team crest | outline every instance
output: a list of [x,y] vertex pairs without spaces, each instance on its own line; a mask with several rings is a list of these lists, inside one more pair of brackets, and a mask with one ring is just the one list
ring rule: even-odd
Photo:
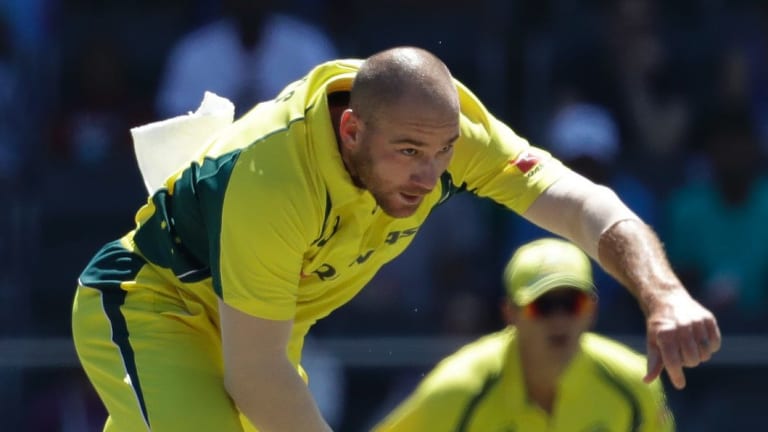
[[539,156],[538,156],[527,151],[524,151],[513,161],[508,162],[512,165],[515,166],[524,174],[526,174],[539,164],[540,160]]

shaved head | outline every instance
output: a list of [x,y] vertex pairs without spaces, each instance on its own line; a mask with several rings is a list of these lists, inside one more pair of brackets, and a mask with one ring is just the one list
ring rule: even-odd
[[386,109],[407,104],[419,104],[424,108],[458,116],[459,112],[458,94],[447,66],[434,55],[423,49],[411,47],[398,47],[379,52],[364,61],[356,76],[351,90],[350,107],[361,119],[375,124]]
[[440,177],[447,169],[452,157],[454,143],[460,138],[460,108],[457,87],[444,63],[432,54],[422,49],[407,47],[400,47],[387,50],[374,55],[363,62],[353,82],[348,107],[340,115],[338,130],[339,143],[342,159],[354,185],[370,192],[378,205],[387,215],[398,218],[409,217],[416,213],[424,199],[437,187]]

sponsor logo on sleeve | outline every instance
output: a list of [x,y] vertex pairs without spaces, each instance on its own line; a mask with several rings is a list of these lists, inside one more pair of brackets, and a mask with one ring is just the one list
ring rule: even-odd
[[537,171],[540,166],[541,157],[528,151],[524,151],[514,160],[509,162],[509,164],[518,168],[521,172],[527,176],[531,176]]

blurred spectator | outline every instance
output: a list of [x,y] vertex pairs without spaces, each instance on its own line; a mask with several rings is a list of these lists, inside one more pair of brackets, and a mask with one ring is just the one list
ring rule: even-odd
[[[672,168],[682,156],[692,114],[689,83],[695,81],[686,75],[697,70],[691,66],[691,60],[679,54],[668,33],[662,14],[663,4],[656,0],[619,0],[602,3],[588,19],[579,20],[581,27],[572,26],[574,31],[558,34],[555,41],[554,58],[550,66],[553,83],[564,83],[583,90],[586,96],[597,103],[605,106],[615,115],[624,148],[622,164],[633,166],[638,174],[654,189],[663,191],[676,174],[675,170],[662,168]],[[585,27],[583,32],[575,33]]]
[[[46,302],[33,302],[31,306],[33,319],[29,327],[40,333],[69,336],[69,310],[59,307],[73,298],[69,284],[77,280],[77,268],[87,262],[93,245],[125,231],[125,222],[133,221],[136,205],[146,201],[146,195],[135,160],[129,129],[148,121],[151,103],[140,89],[117,33],[85,27],[81,34],[63,39],[61,55],[67,60],[62,66],[59,82],[61,98],[50,97],[56,109],[47,145],[48,156],[37,161],[36,167],[42,173],[37,180],[36,190],[38,201],[36,230],[42,242],[34,262],[45,262],[45,272],[28,272],[27,278],[31,286],[28,292],[32,299],[46,297]],[[72,227],[83,222],[88,225],[88,235],[75,232]]]
[[729,24],[728,33],[725,38],[727,45],[721,65],[717,98],[718,102],[726,107],[747,107],[763,151],[768,151],[768,30],[768,2],[761,3],[734,13],[734,19]]
[[619,162],[624,151],[619,130],[613,115],[604,106],[576,100],[562,104],[554,115],[548,129],[548,143],[544,146],[570,167],[581,174],[595,182],[609,186],[645,221],[650,225],[656,225],[658,217],[656,199],[649,188],[635,176],[629,168],[622,166]]
[[[29,98],[23,80],[24,74],[17,41],[12,37],[9,27],[10,23],[0,10],[0,197],[3,203],[0,213],[0,335],[8,334],[25,328],[28,320],[28,290],[24,284],[27,280],[25,270],[34,250],[36,225],[33,210],[35,203],[28,193],[27,179],[32,178],[25,166],[31,158],[33,145],[26,138],[29,120],[25,120],[28,115]],[[4,394],[0,390],[0,400]]]
[[612,19],[609,30],[611,43],[610,50],[613,59],[617,83],[623,101],[622,106],[627,116],[628,133],[635,139],[629,142],[647,162],[663,161],[679,153],[689,125],[690,109],[682,91],[682,77],[678,74],[682,68],[673,64],[674,54],[664,40],[658,13],[659,6],[655,0],[619,0],[611,11]]
[[53,35],[54,23],[60,0],[3,0],[0,4],[0,13],[12,17],[11,24],[11,31],[17,44],[21,50],[37,55],[44,55],[46,46],[50,44],[50,39]]
[[[75,369],[65,369],[48,376],[46,381],[27,386],[35,388],[36,392],[25,408],[26,417],[24,423],[24,430],[28,432],[96,432],[102,430],[107,413],[82,371]],[[47,376],[38,373],[38,377]]]
[[278,13],[271,0],[256,1],[250,0],[227,0],[223,2],[224,16],[185,36],[174,47],[167,61],[165,73],[159,88],[156,103],[157,114],[164,118],[183,114],[196,108],[205,90],[209,90],[233,101],[238,115],[258,102],[273,98],[288,83],[299,78],[319,63],[336,57],[336,50],[332,41],[324,32],[297,17]]
[[0,14],[0,183],[4,187],[14,182],[21,169],[22,162],[21,131],[21,115],[23,97],[19,64],[17,55],[10,31],[9,24],[4,15]]
[[[612,114],[603,106],[583,101],[568,94],[554,114],[547,128],[547,141],[543,146],[575,171],[595,182],[611,187],[633,211],[651,226],[657,225],[658,202],[650,188],[618,162],[623,151],[619,130]],[[595,266],[594,276],[600,299],[601,308],[596,327],[599,331],[615,332],[620,331],[644,332],[644,320],[632,296],[599,266]],[[509,233],[505,250],[510,251],[521,244],[548,235],[547,231],[518,218],[509,218],[507,229]]]
[[[21,12],[34,8],[35,0],[28,3],[2,1],[0,5],[0,199],[3,204],[0,210],[0,339],[23,335],[29,327],[31,299],[29,277],[36,255],[39,226],[35,217],[37,203],[32,180],[40,173],[29,170],[38,141],[31,138],[30,129],[39,127],[38,118],[31,108],[36,100],[37,90],[46,86],[28,77],[34,69],[29,50],[21,31],[31,29],[22,27],[25,15]],[[0,417],[3,430],[27,430],[23,412],[26,402],[20,395],[25,390],[22,369],[0,365]],[[0,347],[0,364],[7,354]]]
[[704,130],[701,136],[709,169],[706,177],[694,179],[673,192],[666,205],[665,238],[670,259],[689,287],[717,316],[723,331],[758,332],[768,330],[768,321],[765,317],[765,310],[768,305],[768,290],[766,284],[768,273],[768,179],[760,169],[762,159],[752,125],[747,113],[738,112],[715,115],[703,124]]
[[[353,16],[345,23],[336,23],[335,27],[345,27],[345,36],[339,41],[345,48],[364,58],[374,52],[394,46],[405,45],[422,47],[438,55],[449,67],[453,75],[469,87],[483,100],[486,107],[498,117],[505,117],[511,104],[506,87],[511,86],[506,56],[507,31],[516,25],[509,22],[510,10],[515,2],[500,0],[395,0],[387,2],[367,2],[346,0],[349,4],[343,14],[351,12]],[[330,0],[339,3],[345,0]]]
[[79,49],[74,69],[64,76],[63,83],[65,94],[55,122],[54,138],[52,144],[52,156],[59,161],[70,161],[80,165],[94,166],[112,160],[133,160],[133,153],[130,139],[129,128],[140,124],[146,117],[139,102],[132,98],[132,83],[126,73],[127,67],[123,52],[113,38],[106,34],[96,33],[90,35],[84,46]]

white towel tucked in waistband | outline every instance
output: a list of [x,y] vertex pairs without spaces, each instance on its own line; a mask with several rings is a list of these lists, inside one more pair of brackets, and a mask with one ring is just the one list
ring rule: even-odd
[[199,107],[195,112],[136,127],[130,130],[139,167],[146,187],[150,194],[163,187],[166,179],[179,169],[196,159],[196,152],[216,134],[234,121],[234,106],[232,102],[211,92],[205,92],[204,97]]

